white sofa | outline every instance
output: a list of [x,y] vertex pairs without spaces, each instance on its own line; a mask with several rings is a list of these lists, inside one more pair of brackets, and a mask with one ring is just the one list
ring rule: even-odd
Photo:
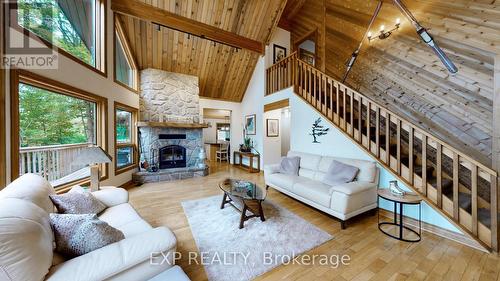
[[[340,219],[342,229],[345,229],[345,221],[357,215],[373,209],[377,208],[377,192],[379,172],[375,162],[353,159],[324,156],[300,152],[290,151],[288,157],[296,156],[300,157],[300,161],[299,174],[296,176],[279,173],[280,164],[266,165],[264,169],[265,181],[266,185],[320,210]],[[321,182],[333,160],[360,168],[357,176],[353,182],[335,186],[328,185]]]
[[92,194],[109,208],[98,215],[100,219],[123,232],[125,239],[81,256],[67,260],[54,251],[54,236],[49,221],[49,213],[54,211],[54,206],[49,198],[49,194],[54,194],[54,190],[46,180],[39,176],[27,173],[0,191],[0,280],[21,280],[25,281],[36,280],[86,281],[99,280],[147,280],[163,272],[174,265],[172,260],[162,263],[162,257],[150,265],[150,258],[152,254],[161,256],[160,252],[171,258],[176,248],[176,239],[173,233],[166,227],[153,228],[141,218],[128,202],[128,192],[121,188],[106,187]]

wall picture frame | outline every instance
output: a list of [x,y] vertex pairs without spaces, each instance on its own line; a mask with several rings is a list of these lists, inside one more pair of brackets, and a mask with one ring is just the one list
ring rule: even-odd
[[267,137],[279,137],[279,119],[267,119],[266,122],[266,133]]
[[273,44],[273,64],[274,64],[287,57],[287,51],[285,47],[275,44]]
[[245,118],[245,125],[246,135],[256,135],[256,115],[254,114],[252,115],[247,115]]

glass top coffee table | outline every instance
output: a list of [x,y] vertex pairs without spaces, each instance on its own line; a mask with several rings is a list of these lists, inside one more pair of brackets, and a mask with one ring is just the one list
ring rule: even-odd
[[[239,226],[241,230],[244,226],[244,222],[250,218],[259,217],[264,223],[265,219],[263,209],[261,203],[265,200],[267,193],[267,189],[263,189],[254,183],[248,181],[228,178],[218,184],[220,188],[224,193],[221,205],[221,210],[228,203],[242,213]],[[251,215],[246,215],[247,211],[251,212]]]

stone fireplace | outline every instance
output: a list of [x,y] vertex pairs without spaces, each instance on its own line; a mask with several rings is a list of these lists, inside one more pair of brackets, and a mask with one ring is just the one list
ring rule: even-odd
[[139,137],[140,162],[141,166],[140,171],[133,175],[133,180],[137,183],[164,181],[181,179],[208,175],[208,167],[200,167],[199,153],[203,147],[203,138],[202,129],[199,125],[200,116],[198,78],[194,76],[167,72],[154,69],[141,70],[140,112]]

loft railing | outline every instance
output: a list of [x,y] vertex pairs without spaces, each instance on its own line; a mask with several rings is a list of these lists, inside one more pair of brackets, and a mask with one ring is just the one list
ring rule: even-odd
[[88,142],[79,144],[57,145],[33,147],[26,147],[20,148],[20,157],[19,162],[20,166],[20,175],[27,173],[32,173],[37,174],[52,182],[67,176],[85,167],[85,165],[80,165],[74,162],[83,149],[89,146]]
[[293,54],[270,67],[266,71],[266,95],[294,86],[295,93],[329,120],[404,182],[422,195],[425,201],[442,213],[457,226],[472,236],[481,244],[498,252],[498,212],[497,175],[495,171],[417,126],[362,94],[353,90],[298,58],[296,53]]

